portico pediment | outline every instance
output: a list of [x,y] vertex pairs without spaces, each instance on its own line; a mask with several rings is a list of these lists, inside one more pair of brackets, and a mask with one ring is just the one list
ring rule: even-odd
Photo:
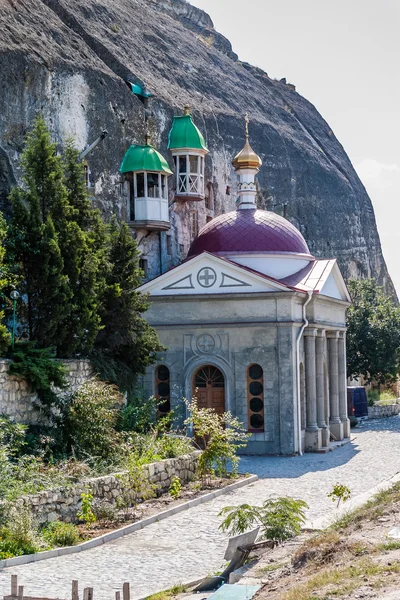
[[280,283],[266,276],[253,272],[247,268],[236,264],[228,260],[209,253],[205,252],[190,259],[140,287],[139,291],[155,296],[166,295],[190,295],[205,294],[250,293],[288,291],[292,288]]

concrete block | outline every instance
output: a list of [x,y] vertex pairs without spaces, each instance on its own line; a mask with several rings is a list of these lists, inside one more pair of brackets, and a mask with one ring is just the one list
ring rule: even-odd
[[314,430],[310,431],[306,430],[305,445],[305,452],[314,452],[318,450],[322,447],[322,433],[321,429],[317,429],[319,430]]

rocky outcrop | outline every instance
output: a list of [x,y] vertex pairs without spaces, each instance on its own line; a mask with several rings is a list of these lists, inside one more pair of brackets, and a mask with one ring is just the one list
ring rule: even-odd
[[243,114],[250,112],[252,144],[264,161],[259,177],[259,205],[285,214],[301,231],[317,257],[338,257],[345,276],[374,276],[391,290],[391,284],[383,257],[371,202],[339,141],[313,105],[298,94],[293,85],[271,79],[261,70],[238,60],[228,40],[216,32],[209,16],[182,0],[36,0],[5,0],[1,5],[0,62],[2,81],[0,93],[0,193],[5,207],[7,190],[20,176],[18,162],[24,135],[36,112],[43,112],[60,145],[69,136],[75,137],[78,147],[83,148],[106,127],[110,136],[87,157],[93,180],[93,196],[107,218],[114,213],[125,219],[126,203],[118,172],[119,165],[126,148],[132,141],[143,142],[144,106],[127,85],[126,79],[141,80],[154,95],[151,106],[150,127],[153,142],[166,154],[167,135],[173,115],[187,102],[192,106],[195,119],[205,135],[211,153],[207,159],[208,209],[200,203],[172,204],[170,238],[161,240],[153,233],[141,244],[149,258],[150,276],[159,268],[159,242],[164,250],[163,269],[175,264],[185,255],[194,232],[193,211],[197,213],[198,225],[202,226],[213,210],[215,215],[234,209],[236,185],[230,159],[243,145]]

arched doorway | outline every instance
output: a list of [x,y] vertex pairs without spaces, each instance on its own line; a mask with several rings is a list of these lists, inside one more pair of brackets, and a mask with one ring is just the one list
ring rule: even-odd
[[193,385],[193,395],[197,396],[199,408],[214,408],[217,413],[221,414],[225,412],[225,383],[223,373],[216,367],[209,364],[198,369],[194,376]]

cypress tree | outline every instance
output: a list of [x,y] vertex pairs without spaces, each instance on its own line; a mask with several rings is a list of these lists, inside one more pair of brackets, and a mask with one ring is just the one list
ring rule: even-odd
[[[6,222],[0,213],[0,267],[1,271],[0,280],[0,294],[2,298],[2,303],[4,304],[5,298],[4,291],[7,287],[8,281],[3,269],[3,265],[5,250],[3,243],[6,236],[7,230]],[[11,340],[11,337],[8,331],[6,326],[3,322],[4,318],[4,311],[0,311],[0,356],[4,356],[7,350]]]
[[136,242],[133,238],[127,225],[123,222],[119,227],[115,219],[111,223],[109,235],[109,266],[106,276],[106,287],[103,297],[101,316],[102,320],[102,327],[96,340],[94,356],[94,360],[100,371],[107,379],[117,384],[125,391],[132,392],[135,386],[137,375],[145,372],[146,367],[154,361],[155,353],[164,349],[158,339],[156,332],[141,315],[149,308],[147,297],[135,290],[141,284],[143,275],[139,267],[139,254]]
[[59,353],[64,356],[69,356],[77,352],[87,354],[92,348],[100,327],[100,319],[98,307],[98,301],[99,291],[102,287],[102,275],[101,264],[106,248],[106,233],[99,212],[92,207],[85,184],[83,163],[79,161],[79,154],[72,142],[68,140],[63,158],[63,165],[65,176],[65,186],[68,209],[65,220],[59,230],[60,244],[64,251],[64,270],[68,277],[73,296],[67,336],[59,346]]
[[63,262],[56,232],[51,218],[48,214],[45,223],[41,219],[41,210],[38,197],[30,191],[25,192],[19,188],[14,188],[11,194],[13,214],[6,241],[7,261],[17,281],[21,297],[26,301],[20,303],[19,321],[26,324],[30,340],[36,340],[38,347],[56,346],[60,337],[64,334],[63,329],[65,319],[69,311],[68,305],[71,295],[67,278],[63,273]]

